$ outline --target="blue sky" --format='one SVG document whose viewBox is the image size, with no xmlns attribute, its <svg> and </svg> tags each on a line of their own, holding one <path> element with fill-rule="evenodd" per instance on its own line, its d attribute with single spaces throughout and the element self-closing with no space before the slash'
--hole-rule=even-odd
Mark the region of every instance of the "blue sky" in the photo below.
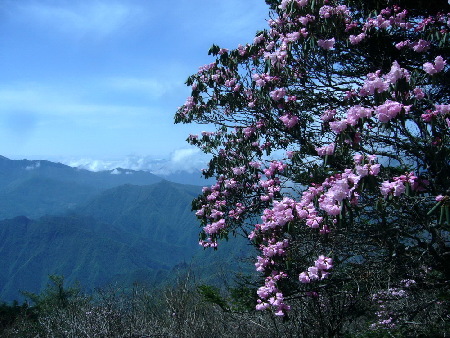
<svg viewBox="0 0 450 338">
<path fill-rule="evenodd" d="M 256 30 L 265 28 L 268 9 L 263 0 L 6 0 L 0 0 L 0 154 L 13 159 L 24 158 L 57 160 L 70 159 L 115 160 L 130 157 L 177 157 L 196 153 L 184 141 L 189 133 L 197 133 L 208 128 L 204 126 L 173 124 L 173 114 L 189 94 L 184 82 L 189 75 L 196 72 L 199 66 L 213 61 L 206 53 L 213 43 L 230 49 L 252 41 Z"/>
</svg>

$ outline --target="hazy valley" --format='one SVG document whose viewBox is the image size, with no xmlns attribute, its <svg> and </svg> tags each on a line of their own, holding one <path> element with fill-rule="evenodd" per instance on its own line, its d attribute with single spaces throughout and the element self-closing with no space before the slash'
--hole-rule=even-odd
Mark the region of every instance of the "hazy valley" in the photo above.
<svg viewBox="0 0 450 338">
<path fill-rule="evenodd" d="M 200 277 L 214 284 L 220 283 L 221 274 L 240 270 L 237 262 L 250 251 L 244 240 L 225 244 L 223 250 L 205 252 L 197 243 L 199 229 L 197 220 L 191 209 L 191 200 L 201 192 L 200 186 L 170 182 L 148 172 L 119 169 L 97 172 L 73 168 L 62 164 L 45 161 L 10 160 L 2 157 L 0 161 L 0 267 L 0 301 L 22 300 L 21 291 L 40 292 L 48 282 L 48 276 L 54 274 L 63 275 L 69 283 L 79 282 L 86 291 L 116 283 L 126 286 L 136 282 L 148 285 L 158 285 L 174 278 L 176 272 L 189 267 Z M 222 261 L 221 272 L 213 267 L 212 261 Z M 183 181 L 183 173 L 177 173 L 178 180 Z M 186 183 L 191 175 L 186 174 Z"/>
</svg>

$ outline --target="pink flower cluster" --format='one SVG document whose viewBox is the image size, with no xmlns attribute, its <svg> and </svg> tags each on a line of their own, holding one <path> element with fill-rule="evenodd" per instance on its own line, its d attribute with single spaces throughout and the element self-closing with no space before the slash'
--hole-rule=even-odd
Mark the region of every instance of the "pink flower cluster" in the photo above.
<svg viewBox="0 0 450 338">
<path fill-rule="evenodd" d="M 335 38 L 330 38 L 332 39 L 322 40 L 324 39 L 319 39 L 317 43 L 319 47 L 320 47 L 326 50 L 329 50 L 333 48 L 335 43 Z"/>
<path fill-rule="evenodd" d="M 279 118 L 287 128 L 291 128 L 295 126 L 298 122 L 298 117 L 294 115 L 290 114 L 285 114 Z"/>
<path fill-rule="evenodd" d="M 245 166 L 240 166 L 242 167 L 238 167 L 232 168 L 233 174 L 237 176 L 244 174 L 246 171 L 246 170 Z"/>
<path fill-rule="evenodd" d="M 278 77 L 267 75 L 269 74 L 263 73 L 265 74 L 253 74 L 252 77 L 253 81 L 255 81 L 256 85 L 259 87 L 263 87 L 268 83 L 278 80 Z"/>
<path fill-rule="evenodd" d="M 345 118 L 340 120 L 329 122 L 330 127 L 334 132 L 338 134 L 346 129 L 348 125 L 353 126 L 357 125 L 358 121 L 364 118 L 368 118 L 372 117 L 373 110 L 370 108 L 366 108 L 358 105 L 349 108 Z"/>
<path fill-rule="evenodd" d="M 215 62 L 213 63 L 207 64 L 200 67 L 199 66 L 199 70 L 198 73 L 200 74 L 204 72 L 206 72 L 216 67 L 218 65 Z"/>
<path fill-rule="evenodd" d="M 280 5 L 277 7 L 282 10 L 286 10 L 287 6 L 291 3 L 294 2 L 300 7 L 305 7 L 308 2 L 308 0 L 282 0 Z"/>
<path fill-rule="evenodd" d="M 322 18 L 329 18 L 333 15 L 338 15 L 346 17 L 350 17 L 350 13 L 346 5 L 339 5 L 335 7 L 327 5 L 323 5 L 319 10 L 319 16 Z"/>
<path fill-rule="evenodd" d="M 336 114 L 336 110 L 334 109 L 328 109 L 330 110 L 326 110 L 320 117 L 320 119 L 324 122 L 326 122 L 332 120 Z"/>
<path fill-rule="evenodd" d="M 357 35 L 351 35 L 349 36 L 349 40 L 352 45 L 354 45 L 358 44 L 365 39 L 367 35 L 365 33 L 361 33 Z"/>
<path fill-rule="evenodd" d="M 400 302 L 404 299 L 409 297 L 409 289 L 416 284 L 416 281 L 411 279 L 407 279 L 400 281 L 401 287 L 391 287 L 386 290 L 381 290 L 377 292 L 372 295 L 372 301 L 376 302 L 377 307 L 378 306 L 379 310 L 375 312 L 375 313 L 378 318 L 378 322 L 371 324 L 371 329 L 375 330 L 381 328 L 394 328 L 398 322 L 400 318 L 396 318 L 393 314 L 396 309 L 396 303 Z"/>
<path fill-rule="evenodd" d="M 281 161 L 272 161 L 270 164 L 269 168 L 268 168 L 264 170 L 264 174 L 269 178 L 274 176 L 277 173 L 282 173 L 285 169 L 287 166 L 286 164 Z"/>
<path fill-rule="evenodd" d="M 434 64 L 429 62 L 423 64 L 423 67 L 424 71 L 430 75 L 433 75 L 442 71 L 444 68 L 446 64 L 446 60 L 443 59 L 442 56 L 437 56 L 434 61 Z"/>
<path fill-rule="evenodd" d="M 414 171 L 397 177 L 393 177 L 393 182 L 386 181 L 382 182 L 382 184 L 380 188 L 381 194 L 385 197 L 392 195 L 397 197 L 401 195 L 406 192 L 406 183 L 410 186 L 412 191 L 416 191 L 421 192 L 425 191 L 429 183 L 427 180 L 423 180 L 415 176 Z"/>
<path fill-rule="evenodd" d="M 413 42 L 409 40 L 402 41 L 396 44 L 395 47 L 399 50 L 403 48 L 408 47 L 416 52 L 423 52 L 427 51 L 430 47 L 430 42 L 422 39 L 417 40 L 419 41 Z"/>
<path fill-rule="evenodd" d="M 259 298 L 257 301 L 256 310 L 264 310 L 270 307 L 275 308 L 275 315 L 280 316 L 284 316 L 286 312 L 290 310 L 290 306 L 285 303 L 283 294 L 278 290 L 277 286 L 277 282 L 282 279 L 287 277 L 286 273 L 281 272 L 273 271 L 271 275 L 265 278 L 265 282 L 264 286 L 260 287 L 257 292 Z"/>
<path fill-rule="evenodd" d="M 408 29 L 414 26 L 410 23 L 406 22 L 407 10 L 400 11 L 400 8 L 397 6 L 393 6 L 394 15 L 391 15 L 393 9 L 387 8 L 381 11 L 379 15 L 375 18 L 369 18 L 363 27 L 363 31 L 367 31 L 372 28 L 381 29 L 386 29 L 392 26 L 395 26 Z"/>
<path fill-rule="evenodd" d="M 286 63 L 286 59 L 288 54 L 287 52 L 287 48 L 286 44 L 282 44 L 280 47 L 273 52 L 265 52 L 264 55 L 265 58 L 271 61 L 272 66 L 277 67 L 281 67 L 285 65 Z"/>
<path fill-rule="evenodd" d="M 450 105 L 435 105 L 435 109 L 434 111 L 428 110 L 423 114 L 422 113 L 421 117 L 425 122 L 430 123 L 433 119 L 434 118 L 438 116 L 444 116 L 450 113 Z M 449 118 L 448 120 L 447 118 L 447 122 L 449 129 L 450 127 Z"/>
<path fill-rule="evenodd" d="M 237 189 L 241 188 L 241 184 L 233 178 L 227 179 L 221 176 L 216 183 L 210 187 L 205 187 L 202 189 L 205 200 L 200 209 L 197 210 L 196 215 L 198 217 L 207 220 L 208 223 L 203 227 L 203 232 L 208 236 L 206 240 L 200 240 L 199 244 L 204 247 L 217 247 L 217 235 L 228 227 L 224 216 L 228 216 L 237 219 L 246 211 L 246 207 L 241 203 L 236 203 L 234 209 L 230 209 L 227 214 L 227 202 L 226 197 L 231 189 Z M 236 167 L 237 171 L 245 171 L 245 167 Z"/>
<path fill-rule="evenodd" d="M 272 91 L 269 94 L 271 98 L 275 101 L 278 101 L 282 99 L 286 96 L 286 89 L 284 88 L 279 88 Z"/>
<path fill-rule="evenodd" d="M 287 33 L 283 39 L 284 44 L 285 43 L 294 42 L 298 40 L 302 37 L 306 38 L 309 34 L 305 27 L 303 28 L 299 31 L 288 33 Z"/>
<path fill-rule="evenodd" d="M 388 90 L 390 85 L 394 85 L 399 79 L 404 78 L 409 81 L 410 77 L 410 73 L 405 69 L 400 67 L 397 61 L 394 61 L 389 72 L 385 75 L 380 77 L 381 71 L 379 70 L 374 73 L 369 73 L 362 87 L 359 92 L 359 95 L 362 96 L 372 95 L 376 92 L 380 93 L 384 92 Z"/>
<path fill-rule="evenodd" d="M 255 309 L 262 310 L 273 307 L 276 315 L 283 316 L 289 308 L 284 302 L 283 295 L 278 289 L 277 284 L 279 280 L 287 277 L 286 272 L 276 270 L 277 262 L 281 257 L 285 256 L 289 243 L 288 239 L 283 238 L 284 228 L 286 224 L 294 219 L 293 207 L 295 203 L 292 199 L 286 198 L 279 202 L 275 201 L 273 209 L 266 209 L 262 217 L 263 223 L 255 225 L 255 229 L 250 233 L 249 237 L 252 241 L 258 237 L 263 241 L 260 247 L 262 255 L 257 257 L 257 261 L 255 265 L 257 271 L 265 273 L 271 271 L 270 275 L 266 277 L 264 286 L 260 287 L 257 293 L 259 297 L 258 303 Z"/>
<path fill-rule="evenodd" d="M 340 214 L 344 198 L 350 200 L 353 204 L 357 203 L 358 195 L 356 191 L 358 184 L 362 177 L 369 175 L 377 176 L 380 170 L 380 165 L 375 163 L 376 156 L 355 155 L 355 170 L 348 169 L 327 179 L 320 185 L 316 184 L 305 190 L 299 202 L 285 196 L 281 201 L 274 201 L 272 209 L 264 209 L 261 224 L 256 224 L 254 229 L 249 236 L 250 241 L 258 239 L 261 243 L 260 248 L 262 255 L 257 257 L 255 265 L 257 271 L 265 273 L 272 272 L 266 279 L 265 285 L 259 289 L 258 294 L 260 298 L 256 309 L 262 310 L 274 306 L 279 315 L 284 314 L 285 308 L 281 292 L 277 289 L 277 281 L 287 275 L 279 269 L 279 262 L 286 254 L 289 248 L 289 240 L 285 236 L 287 223 L 298 221 L 304 221 L 309 228 L 321 228 L 320 233 L 324 234 L 330 231 L 327 225 L 323 223 L 325 218 L 319 215 L 324 212 L 329 216 L 334 217 Z M 325 278 L 332 267 L 332 259 L 324 256 L 319 256 L 314 266 L 309 268 L 299 276 L 300 281 L 304 283 Z M 270 169 L 266 169 L 265 174 L 271 178 L 277 172 L 284 170 L 285 165 L 273 161 Z M 261 181 L 261 186 L 279 187 L 279 180 L 272 178 L 266 181 Z M 277 298 L 280 302 L 273 303 Z M 271 296 L 272 301 L 266 301 Z M 314 205 L 317 200 L 318 208 Z"/>
<path fill-rule="evenodd" d="M 315 149 L 317 152 L 319 156 L 332 155 L 333 155 L 335 148 L 335 143 L 330 143 L 330 144 L 320 147 L 316 147 Z"/>
<path fill-rule="evenodd" d="M 332 258 L 326 257 L 322 255 L 315 261 L 315 265 L 310 267 L 306 271 L 299 274 L 299 279 L 301 283 L 309 283 L 313 281 L 325 279 L 329 275 L 329 271 L 333 266 L 333 262 Z"/>
<path fill-rule="evenodd" d="M 259 185 L 265 192 L 266 194 L 260 197 L 261 201 L 270 201 L 274 199 L 275 193 L 278 193 L 281 189 L 281 182 L 279 178 L 278 177 L 274 177 L 275 172 L 274 170 L 273 172 L 271 168 L 263 170 L 268 178 L 267 180 L 260 180 Z"/>
<path fill-rule="evenodd" d="M 388 122 L 394 118 L 404 109 L 404 110 L 407 114 L 412 106 L 405 106 L 402 104 L 398 102 L 389 100 L 386 100 L 385 103 L 377 107 L 376 106 L 375 112 L 376 110 L 376 116 L 381 123 L 385 123 Z"/>
<path fill-rule="evenodd" d="M 310 22 L 314 22 L 315 20 L 315 16 L 308 14 L 305 16 L 299 17 L 297 20 L 304 26 L 305 26 Z"/>
</svg>

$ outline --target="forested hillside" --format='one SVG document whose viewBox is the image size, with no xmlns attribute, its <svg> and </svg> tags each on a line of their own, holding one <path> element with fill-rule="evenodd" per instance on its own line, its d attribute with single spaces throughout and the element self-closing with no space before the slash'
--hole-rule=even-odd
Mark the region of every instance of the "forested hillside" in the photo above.
<svg viewBox="0 0 450 338">
<path fill-rule="evenodd" d="M 99 172 L 92 172 L 87 170 L 74 168 L 58 163 L 47 161 L 12 160 L 0 156 L 0 219 L 9 218 L 22 215 L 32 218 L 36 218 L 48 214 L 54 214 L 64 212 L 76 206 L 106 189 L 125 184 L 134 184 L 138 185 L 153 184 L 163 179 L 148 172 L 119 169 Z"/>
<path fill-rule="evenodd" d="M 137 282 L 153 286 L 173 280 L 180 268 L 196 270 L 198 275 L 217 283 L 216 273 L 239 270 L 239 264 L 231 267 L 233 261 L 245 256 L 250 249 L 243 240 L 233 246 L 233 253 L 206 252 L 198 246 L 198 230 L 194 214 L 191 210 L 191 200 L 201 192 L 201 187 L 174 183 L 163 180 L 149 173 L 122 170 L 117 173 L 103 172 L 97 173 L 71 168 L 63 165 L 45 161 L 13 161 L 0 158 L 1 172 L 0 204 L 4 207 L 1 213 L 3 219 L 0 223 L 0 301 L 9 301 L 23 299 L 19 291 L 40 292 L 46 285 L 49 275 L 63 275 L 69 284 L 78 281 L 85 292 L 114 283 L 119 283 L 125 287 Z M 223 260 L 222 268 L 210 270 L 212 261 Z M 207 270 L 199 269 L 200 265 Z"/>
</svg>

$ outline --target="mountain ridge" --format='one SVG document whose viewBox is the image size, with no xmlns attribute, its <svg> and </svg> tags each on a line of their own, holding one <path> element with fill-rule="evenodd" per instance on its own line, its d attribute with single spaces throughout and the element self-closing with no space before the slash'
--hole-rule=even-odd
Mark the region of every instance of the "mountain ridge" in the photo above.
<svg viewBox="0 0 450 338">
<path fill-rule="evenodd" d="M 0 300 L 9 301 L 22 299 L 18 290 L 38 292 L 47 284 L 49 274 L 63 274 L 69 283 L 77 281 L 88 291 L 115 282 L 133 282 L 135 278 L 146 281 L 151 286 L 174 277 L 173 272 L 186 265 L 200 276 L 216 283 L 221 283 L 223 277 L 219 270 L 235 271 L 238 267 L 240 258 L 248 255 L 249 249 L 244 240 L 223 243 L 224 250 L 215 251 L 202 249 L 198 244 L 199 223 L 191 207 L 192 200 L 202 192 L 200 186 L 175 183 L 159 178 L 154 183 L 138 185 L 130 183 L 120 184 L 122 180 L 109 181 L 109 177 L 129 177 L 135 174 L 126 174 L 126 170 L 117 169 L 116 174 L 106 173 L 106 180 L 115 184 L 105 188 L 105 181 L 94 180 L 91 186 L 82 185 L 74 173 L 76 169 L 60 164 L 55 165 L 46 162 L 5 160 L 0 158 L 0 216 L 4 218 L 0 223 Z M 147 183 L 155 178 L 144 173 L 141 182 Z M 62 171 L 66 176 L 58 175 Z M 11 173 L 15 170 L 22 172 Z"/>
</svg>

